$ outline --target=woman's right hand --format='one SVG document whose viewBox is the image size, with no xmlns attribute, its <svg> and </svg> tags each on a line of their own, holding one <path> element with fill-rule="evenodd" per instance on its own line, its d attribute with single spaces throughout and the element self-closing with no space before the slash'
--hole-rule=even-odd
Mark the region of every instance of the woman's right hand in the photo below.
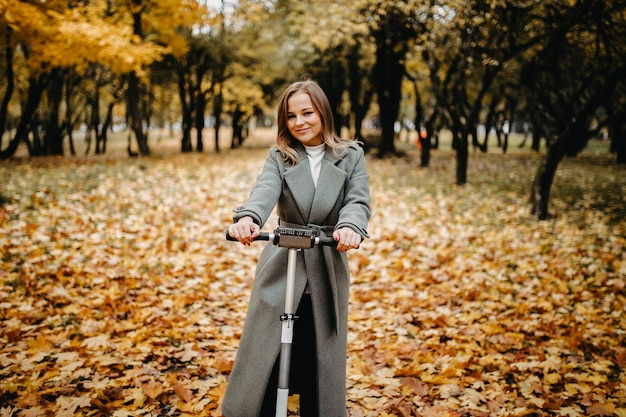
<svg viewBox="0 0 626 417">
<path fill-rule="evenodd" d="M 231 224 L 228 229 L 229 234 L 231 237 L 236 239 L 243 244 L 247 246 L 251 244 L 255 237 L 258 237 L 260 234 L 260 226 L 256 224 L 250 216 L 246 216 L 241 218 L 235 223 Z"/>
</svg>

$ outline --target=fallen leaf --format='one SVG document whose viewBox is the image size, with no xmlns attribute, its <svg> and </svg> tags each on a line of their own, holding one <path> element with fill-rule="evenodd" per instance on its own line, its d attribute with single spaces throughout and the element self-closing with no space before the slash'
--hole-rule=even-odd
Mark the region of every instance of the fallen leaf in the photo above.
<svg viewBox="0 0 626 417">
<path fill-rule="evenodd" d="M 147 382 L 142 383 L 141 388 L 144 394 L 150 398 L 155 399 L 161 395 L 164 391 L 162 384 L 156 381 L 152 380 L 145 381 Z"/>
</svg>

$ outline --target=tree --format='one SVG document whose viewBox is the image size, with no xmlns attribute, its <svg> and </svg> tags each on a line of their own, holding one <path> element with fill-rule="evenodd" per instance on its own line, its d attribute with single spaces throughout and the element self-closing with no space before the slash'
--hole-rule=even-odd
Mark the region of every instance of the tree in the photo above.
<svg viewBox="0 0 626 417">
<path fill-rule="evenodd" d="M 348 94 L 352 116 L 355 139 L 365 142 L 362 132 L 362 126 L 375 93 L 374 85 L 371 82 L 372 77 L 371 72 L 373 65 L 370 58 L 374 55 L 370 50 L 370 46 L 366 43 L 361 41 L 365 37 L 355 33 L 354 44 L 349 50 L 347 59 L 348 61 Z"/>
<path fill-rule="evenodd" d="M 1 102 L 0 103 L 0 150 L 2 150 L 2 140 L 7 124 L 7 120 L 9 104 L 15 88 L 14 68 L 13 59 L 12 32 L 12 28 L 8 28 L 4 34 L 5 38 L 4 46 L 4 50 L 6 81 L 5 91 Z"/>
<path fill-rule="evenodd" d="M 613 118 L 606 105 L 614 102 L 624 87 L 626 68 L 626 2 L 613 2 L 580 0 L 572 4 L 545 8 L 544 21 L 546 37 L 541 49 L 524 67 L 522 79 L 534 108 L 542 110 L 536 114 L 545 134 L 552 139 L 546 156 L 538 168 L 533 182 L 531 194 L 531 210 L 540 220 L 549 217 L 548 205 L 550 192 L 558 165 L 564 156 L 575 156 L 584 148 L 591 137 L 597 136 L 600 128 L 608 125 Z"/>
<path fill-rule="evenodd" d="M 90 141 L 92 133 L 95 137 L 95 155 L 106 153 L 106 149 L 108 136 L 108 132 L 113 123 L 113 114 L 114 106 L 120 103 L 125 92 L 125 77 L 113 74 L 108 68 L 95 64 L 86 72 L 86 79 L 89 80 L 88 84 L 84 89 L 84 93 L 89 109 L 89 117 L 88 128 L 90 133 L 88 135 Z M 101 123 L 100 110 L 101 101 L 106 98 L 106 110 L 103 123 Z M 89 153 L 89 145 L 85 151 Z"/>
<path fill-rule="evenodd" d="M 373 83 L 376 88 L 382 134 L 378 152 L 379 156 L 383 156 L 396 153 L 395 144 L 395 127 L 400 107 L 402 80 L 405 73 L 404 59 L 417 37 L 416 17 L 417 11 L 411 1 L 373 1 L 363 11 L 368 17 L 370 24 L 370 33 L 374 40 L 376 47 L 376 59 L 372 74 Z"/>
<path fill-rule="evenodd" d="M 198 110 L 198 95 L 201 94 L 202 82 L 208 70 L 208 65 L 210 58 L 208 51 L 211 40 L 208 35 L 193 36 L 188 32 L 188 39 L 187 43 L 189 47 L 186 53 L 173 55 L 168 56 L 165 62 L 166 67 L 173 67 L 176 75 L 178 96 L 181 108 L 182 123 L 181 128 L 182 135 L 181 140 L 181 152 L 189 152 L 193 151 L 193 146 L 191 138 L 191 130 L 194 124 L 194 112 L 204 118 L 204 107 Z M 197 144 L 196 148 L 200 153 L 203 149 L 202 131 L 197 132 Z M 203 120 L 200 126 L 203 126 L 204 122 Z"/>
<path fill-rule="evenodd" d="M 224 109 L 231 113 L 232 117 L 232 135 L 231 148 L 236 148 L 241 146 L 246 138 L 247 134 L 247 125 L 254 112 L 264 107 L 263 92 L 258 83 L 250 73 L 249 69 L 255 66 L 242 63 L 233 64 L 233 76 L 224 82 Z"/>
<path fill-rule="evenodd" d="M 263 95 L 261 90 L 263 83 L 275 76 L 271 71 L 264 72 L 267 68 L 266 62 L 278 54 L 276 49 L 269 51 L 267 47 L 270 43 L 275 43 L 275 38 L 270 41 L 267 36 L 259 36 L 261 32 L 265 32 L 270 14 L 270 8 L 266 2 L 254 0 L 243 0 L 234 5 L 222 1 L 220 8 L 214 15 L 213 24 L 206 35 L 207 39 L 202 60 L 196 71 L 194 96 L 195 100 L 196 130 L 198 134 L 198 150 L 201 150 L 201 133 L 204 126 L 205 108 L 211 104 L 215 143 L 214 147 L 216 152 L 220 151 L 219 135 L 224 111 L 229 110 L 233 116 L 232 120 L 233 132 L 241 143 L 243 139 L 243 124 Z M 257 84 L 253 86 L 250 80 L 254 80 Z M 235 136 L 231 144 L 235 144 Z"/>
<path fill-rule="evenodd" d="M 532 35 L 528 33 L 529 17 L 533 6 L 519 7 L 516 2 L 484 1 L 456 2 L 449 1 L 444 5 L 430 9 L 435 12 L 424 16 L 420 23 L 425 27 L 422 31 L 424 35 L 420 41 L 422 56 L 430 71 L 431 87 L 453 136 L 453 146 L 457 153 L 456 182 L 460 186 L 466 183 L 469 152 L 469 135 L 476 141 L 478 123 L 487 96 L 508 63 L 533 46 L 536 41 Z M 435 0 L 434 5 L 440 2 Z"/>
<path fill-rule="evenodd" d="M 410 53 L 406 66 L 406 78 L 412 83 L 414 106 L 414 124 L 418 134 L 417 140 L 420 148 L 420 167 L 428 167 L 430 160 L 430 153 L 436 124 L 440 118 L 440 110 L 438 106 L 434 95 L 427 93 L 430 89 L 428 70 L 418 58 L 412 58 Z"/>
<path fill-rule="evenodd" d="M 370 105 L 374 93 L 371 82 L 372 55 L 375 49 L 368 43 L 369 33 L 365 16 L 361 13 L 366 7 L 368 1 L 362 0 L 319 1 L 311 4 L 290 0 L 277 2 L 276 21 L 275 27 L 285 28 L 278 37 L 280 45 L 285 49 L 292 51 L 286 64 L 291 75 L 284 83 L 292 82 L 300 75 L 316 79 L 327 94 L 335 115 L 335 129 L 339 134 L 344 126 L 353 129 L 356 139 L 363 139 L 361 132 L 361 124 Z"/>
<path fill-rule="evenodd" d="M 626 85 L 622 83 L 615 92 L 613 100 L 606 105 L 612 117 L 608 124 L 607 130 L 611 143 L 610 148 L 610 152 L 615 153 L 616 157 L 616 162 L 619 164 L 626 164 Z"/>
<path fill-rule="evenodd" d="M 56 26 L 56 20 L 45 13 L 45 9 L 28 3 L 14 2 L 8 4 L 2 15 L 2 25 L 4 37 L 6 42 L 4 46 L 7 58 L 7 70 L 9 77 L 3 102 L 9 102 L 13 93 L 14 77 L 13 65 L 15 53 L 20 45 L 20 50 L 27 61 L 34 49 L 26 42 L 28 35 L 24 33 L 24 26 L 32 30 L 30 34 L 34 40 L 43 35 L 42 23 L 48 26 Z M 14 138 L 10 140 L 8 147 L 0 151 L 0 158 L 5 159 L 14 155 L 20 142 L 26 143 L 30 152 L 32 148 L 31 144 L 28 140 L 28 134 L 31 124 L 31 120 L 41 100 L 42 95 L 49 82 L 50 72 L 46 73 L 34 74 L 28 77 L 28 90 L 26 102 L 22 109 L 22 114 L 18 122 Z M 3 106 L 1 110 L 5 113 L 9 107 Z M 6 113 L 0 118 L 6 121 Z M 37 65 L 35 62 L 33 74 L 37 69 Z"/>
<path fill-rule="evenodd" d="M 59 125 L 61 108 L 59 104 L 63 97 L 59 90 L 68 71 L 72 70 L 83 76 L 90 63 L 96 62 L 106 66 L 116 73 L 128 72 L 132 68 L 139 69 L 159 58 L 165 49 L 151 42 L 138 42 L 131 30 L 119 16 L 112 18 L 101 10 L 108 10 L 103 3 L 96 2 L 70 8 L 64 2 L 26 2 L 11 0 L 1 16 L 3 33 L 11 33 L 4 49 L 11 48 L 13 58 L 18 54 L 25 64 L 18 76 L 28 80 L 28 91 L 15 134 L 7 147 L 0 152 L 0 158 L 12 157 L 20 143 L 25 143 L 31 155 L 43 153 L 63 153 L 61 130 Z M 47 116 L 44 122 L 44 146 L 38 140 L 39 126 L 35 125 L 34 116 L 42 101 L 43 95 L 49 87 Z M 29 138 L 29 132 L 33 132 L 33 142 Z"/>
</svg>

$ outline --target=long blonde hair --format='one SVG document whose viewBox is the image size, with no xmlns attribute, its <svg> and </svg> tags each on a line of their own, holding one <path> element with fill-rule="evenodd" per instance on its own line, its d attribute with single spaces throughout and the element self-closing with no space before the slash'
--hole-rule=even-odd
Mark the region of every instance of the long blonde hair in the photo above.
<svg viewBox="0 0 626 417">
<path fill-rule="evenodd" d="M 322 142 L 326 144 L 332 151 L 336 157 L 340 158 L 346 153 L 346 149 L 355 141 L 352 139 L 343 139 L 336 134 L 334 128 L 334 119 L 332 110 L 327 96 L 318 83 L 309 79 L 292 83 L 284 92 L 279 101 L 277 113 L 277 122 L 278 126 L 277 139 L 277 146 L 286 159 L 291 162 L 292 166 L 298 164 L 298 153 L 296 149 L 297 141 L 290 133 L 287 126 L 288 100 L 297 92 L 305 92 L 310 96 L 314 109 L 318 112 L 322 126 L 321 132 Z"/>
</svg>

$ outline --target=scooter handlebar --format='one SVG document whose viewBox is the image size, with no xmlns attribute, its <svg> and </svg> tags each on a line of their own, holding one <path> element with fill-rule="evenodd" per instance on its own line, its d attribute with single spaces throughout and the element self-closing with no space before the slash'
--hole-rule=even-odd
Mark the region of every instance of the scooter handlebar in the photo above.
<svg viewBox="0 0 626 417">
<path fill-rule="evenodd" d="M 253 241 L 270 241 L 274 244 L 282 247 L 304 249 L 312 248 L 314 245 L 318 245 L 336 247 L 338 243 L 332 236 L 324 236 L 326 237 L 315 236 L 311 230 L 303 229 L 295 229 L 280 227 L 271 233 L 265 232 L 261 232 L 259 236 L 255 237 Z M 226 239 L 230 241 L 237 241 L 237 239 L 231 236 L 226 229 Z"/>
<path fill-rule="evenodd" d="M 266 241 L 273 240 L 273 233 L 261 232 L 259 236 L 256 237 L 252 240 L 257 241 Z M 236 242 L 238 240 L 230 235 L 228 230 L 226 230 L 225 235 L 227 240 Z"/>
</svg>

